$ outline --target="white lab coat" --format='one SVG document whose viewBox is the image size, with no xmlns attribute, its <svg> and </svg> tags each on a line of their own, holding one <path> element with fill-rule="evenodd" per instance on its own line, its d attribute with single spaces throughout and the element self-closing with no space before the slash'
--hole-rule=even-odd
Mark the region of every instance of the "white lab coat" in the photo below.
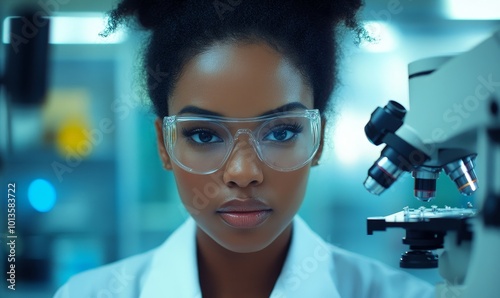
<svg viewBox="0 0 500 298">
<path fill-rule="evenodd" d="M 301 218 L 296 216 L 293 222 L 292 242 L 283 268 L 271 294 L 271 298 L 298 297 L 329 297 L 375 297 L 379 298 L 402 297 L 434 297 L 434 287 L 427 283 L 405 272 L 391 268 L 377 261 L 341 249 L 325 242 L 307 226 Z M 175 231 L 161 246 L 148 252 L 138 255 L 101 267 L 81 273 L 73 277 L 56 292 L 55 298 L 74 298 L 83 297 L 87 298 L 122 297 L 173 297 L 177 298 L 188 297 L 201 297 L 197 268 L 195 234 L 196 223 L 191 217 Z"/>
</svg>

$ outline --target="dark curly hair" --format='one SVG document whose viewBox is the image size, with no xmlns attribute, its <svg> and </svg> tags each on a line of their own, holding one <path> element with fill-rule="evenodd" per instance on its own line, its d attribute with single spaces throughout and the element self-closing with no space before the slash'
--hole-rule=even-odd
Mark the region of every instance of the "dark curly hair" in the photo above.
<svg viewBox="0 0 500 298">
<path fill-rule="evenodd" d="M 347 28 L 353 30 L 359 38 L 364 32 L 357 22 L 356 14 L 363 4 L 361 0 L 311 0 L 264 0 L 260 1 L 238 0 L 122 0 L 109 14 L 108 26 L 102 34 L 106 36 L 116 30 L 119 25 L 124 23 L 130 25 L 134 23 L 151 32 L 144 50 L 143 70 L 146 77 L 147 91 L 152 101 L 157 116 L 162 117 L 168 115 L 168 99 L 187 61 L 204 51 L 216 43 L 227 42 L 265 42 L 289 59 L 297 68 L 313 91 L 314 107 L 324 113 L 328 105 L 331 94 L 337 81 L 338 28 Z M 160 80 L 156 74 L 159 70 L 163 74 Z"/>
</svg>

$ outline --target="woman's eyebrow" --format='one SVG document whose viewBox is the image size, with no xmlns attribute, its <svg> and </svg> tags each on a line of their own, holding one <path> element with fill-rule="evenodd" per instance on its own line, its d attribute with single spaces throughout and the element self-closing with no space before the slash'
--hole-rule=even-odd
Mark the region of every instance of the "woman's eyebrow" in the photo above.
<svg viewBox="0 0 500 298">
<path fill-rule="evenodd" d="M 219 113 L 208 110 L 194 106 L 190 105 L 188 105 L 180 110 L 177 114 L 178 115 L 190 113 L 189 114 L 205 115 L 208 116 L 214 116 L 223 117 L 223 115 Z"/>
<path fill-rule="evenodd" d="M 284 112 L 295 110 L 305 110 L 308 108 L 299 102 L 292 102 L 279 107 L 268 111 L 258 116 L 265 116 L 279 113 Z"/>
<path fill-rule="evenodd" d="M 197 107 L 196 106 L 188 105 L 180 110 L 177 114 L 178 115 L 190 113 L 189 114 L 203 115 L 210 116 L 225 117 L 222 114 L 212 111 Z M 305 110 L 308 108 L 299 102 L 293 102 L 281 106 L 263 113 L 258 116 L 265 116 L 293 110 Z"/>
</svg>

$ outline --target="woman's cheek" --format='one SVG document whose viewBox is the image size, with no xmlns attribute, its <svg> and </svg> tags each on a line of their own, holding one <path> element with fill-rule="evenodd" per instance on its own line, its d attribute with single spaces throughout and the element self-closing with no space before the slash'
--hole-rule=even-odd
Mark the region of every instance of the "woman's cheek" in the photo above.
<svg viewBox="0 0 500 298">
<path fill-rule="evenodd" d="M 220 187 L 211 181 L 207 175 L 198 175 L 189 173 L 181 169 L 174 169 L 174 174 L 179 194 L 182 201 L 189 213 L 195 217 L 199 216 L 203 212 L 213 209 L 212 205 L 214 204 L 215 198 L 220 192 Z"/>
<path fill-rule="evenodd" d="M 307 184 L 309 173 L 309 167 L 307 166 L 295 171 L 282 173 L 279 175 L 271 175 L 273 181 L 267 181 L 271 183 L 275 197 L 279 199 L 273 204 L 278 204 L 278 208 L 282 210 L 288 210 L 292 211 L 298 209 L 303 201 Z"/>
</svg>

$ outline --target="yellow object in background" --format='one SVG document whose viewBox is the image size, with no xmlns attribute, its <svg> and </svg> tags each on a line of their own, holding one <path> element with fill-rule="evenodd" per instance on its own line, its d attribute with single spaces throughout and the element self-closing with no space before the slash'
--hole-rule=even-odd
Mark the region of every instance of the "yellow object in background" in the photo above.
<svg viewBox="0 0 500 298">
<path fill-rule="evenodd" d="M 58 151 L 62 156 L 73 155 L 77 154 L 81 157 L 88 156 L 92 152 L 93 146 L 88 140 L 87 136 L 86 131 L 89 131 L 89 127 L 87 123 L 82 120 L 72 119 L 68 119 L 67 121 L 60 124 L 57 131 L 56 136 L 56 146 Z"/>
<path fill-rule="evenodd" d="M 76 88 L 72 89 L 56 89 L 51 91 L 43 108 L 43 114 L 44 134 L 49 137 L 46 139 L 56 148 L 58 153 L 64 157 L 77 155 L 81 158 L 86 157 L 92 153 L 94 144 L 89 141 L 88 133 L 91 129 L 90 100 L 90 94 L 84 88 Z"/>
</svg>

